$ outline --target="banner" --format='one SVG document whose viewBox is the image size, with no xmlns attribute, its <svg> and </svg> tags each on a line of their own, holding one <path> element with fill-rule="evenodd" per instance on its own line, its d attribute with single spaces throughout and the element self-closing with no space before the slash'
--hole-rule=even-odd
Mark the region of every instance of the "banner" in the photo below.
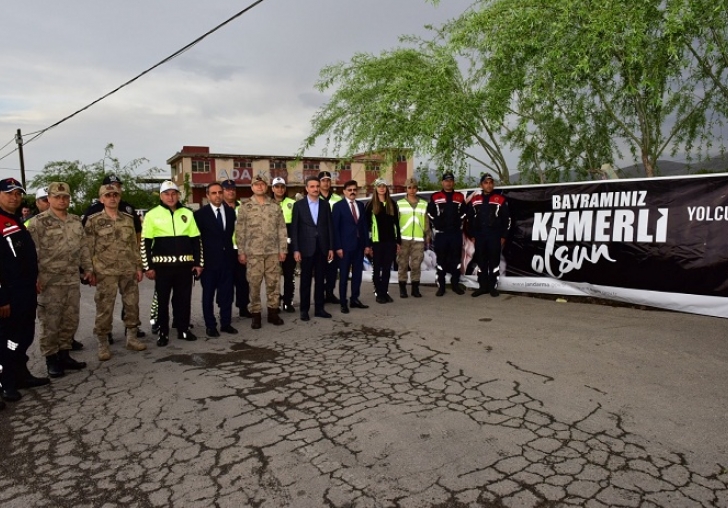
<svg viewBox="0 0 728 508">
<path fill-rule="evenodd" d="M 512 221 L 511 231 L 502 254 L 499 289 L 507 291 L 587 296 L 719 317 L 728 317 L 728 174 L 554 184 L 497 188 L 508 198 Z M 462 281 L 468 287 L 477 287 L 477 268 L 472 261 L 473 243 L 464 237 Z M 434 253 L 429 252 L 423 265 L 422 283 L 435 283 Z M 469 199 L 477 189 L 460 190 Z M 394 271 L 390 282 L 396 283 L 397 277 Z M 427 192 L 420 195 L 428 200 Z"/>
</svg>

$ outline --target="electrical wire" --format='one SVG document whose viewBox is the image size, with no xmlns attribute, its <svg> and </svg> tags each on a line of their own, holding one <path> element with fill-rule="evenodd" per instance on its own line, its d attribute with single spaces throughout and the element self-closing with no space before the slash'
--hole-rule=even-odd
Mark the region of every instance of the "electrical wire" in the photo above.
<svg viewBox="0 0 728 508">
<path fill-rule="evenodd" d="M 54 128 L 67 121 L 98 103 L 139 79 L 153 70 L 177 57 L 187 51 L 212 34 L 231 22 L 240 17 L 261 3 L 266 0 L 257 0 L 245 8 L 224 21 L 193 41 L 147 69 L 131 79 L 80 109 L 43 129 L 26 134 L 25 136 L 32 136 L 22 144 L 26 145 L 33 141 L 49 130 Z M 0 157 L 0 161 L 17 151 L 17 147 L 4 156 Z M 10 144 L 10 142 L 0 149 L 0 151 Z"/>
</svg>

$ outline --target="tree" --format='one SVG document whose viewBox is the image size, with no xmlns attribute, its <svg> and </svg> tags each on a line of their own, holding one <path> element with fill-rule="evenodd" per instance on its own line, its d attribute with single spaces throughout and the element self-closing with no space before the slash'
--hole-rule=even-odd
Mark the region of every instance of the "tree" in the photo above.
<svg viewBox="0 0 728 508">
<path fill-rule="evenodd" d="M 509 180 L 509 173 L 500 138 L 501 124 L 490 122 L 484 112 L 486 98 L 477 83 L 461 72 L 460 63 L 439 34 L 431 41 L 405 36 L 400 41 L 415 46 L 386 51 L 377 56 L 358 53 L 348 62 L 340 62 L 322 69 L 316 88 L 322 92 L 335 88 L 332 98 L 313 116 L 311 133 L 303 142 L 301 153 L 314 145 L 319 138 L 325 137 L 327 146 L 338 156 L 350 157 L 357 153 L 391 152 L 392 147 L 408 148 L 421 156 L 430 156 L 438 166 L 455 170 L 465 168 L 469 159 L 485 167 L 506 184 Z M 479 156 L 476 149 L 484 150 L 486 157 Z"/>
<path fill-rule="evenodd" d="M 723 119 L 711 115 L 716 86 L 691 67 L 685 38 L 675 40 L 666 3 L 658 0 L 610 0 L 599 2 L 591 0 L 479 0 L 475 7 L 446 27 L 450 44 L 469 56 L 476 69 L 474 73 L 483 80 L 492 110 L 505 121 L 510 118 L 513 126 L 506 139 L 522 150 L 521 167 L 529 167 L 544 179 L 552 181 L 560 176 L 545 174 L 550 170 L 584 173 L 621 156 L 621 147 L 626 147 L 634 158 L 642 162 L 646 176 L 655 176 L 657 159 L 667 153 L 690 152 L 693 148 L 710 142 L 713 127 Z"/>
<path fill-rule="evenodd" d="M 76 214 L 82 214 L 94 200 L 98 199 L 98 192 L 104 178 L 111 173 L 116 175 L 123 181 L 123 199 L 138 208 L 143 209 L 151 208 L 159 203 L 158 195 L 151 193 L 138 183 L 136 170 L 148 160 L 144 158 L 134 159 L 122 166 L 119 160 L 112 155 L 113 144 L 108 144 L 105 148 L 104 157 L 100 160 L 90 164 L 85 164 L 78 161 L 55 161 L 47 163 L 41 173 L 30 182 L 32 188 L 47 187 L 51 182 L 60 181 L 67 183 L 72 191 L 70 212 Z M 161 169 L 154 167 L 146 171 L 145 176 L 150 177 L 162 171 Z"/>
</svg>

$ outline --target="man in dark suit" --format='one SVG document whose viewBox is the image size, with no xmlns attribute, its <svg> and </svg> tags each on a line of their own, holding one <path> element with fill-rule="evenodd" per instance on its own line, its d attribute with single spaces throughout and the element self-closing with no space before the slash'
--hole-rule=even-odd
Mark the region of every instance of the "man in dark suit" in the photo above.
<svg viewBox="0 0 728 508">
<path fill-rule="evenodd" d="M 339 295 L 342 313 L 349 313 L 349 305 L 353 308 L 369 308 L 359 300 L 362 277 L 364 255 L 370 252 L 367 223 L 364 214 L 364 205 L 356 200 L 358 189 L 358 184 L 356 180 L 349 180 L 344 185 L 344 199 L 335 203 L 332 209 L 332 217 L 334 236 L 334 248 L 340 268 Z M 350 269 L 351 271 L 351 299 L 347 300 L 347 288 Z"/>
<path fill-rule="evenodd" d="M 315 276 L 314 298 L 315 317 L 331 318 L 331 314 L 324 310 L 324 276 L 327 262 L 333 262 L 333 229 L 330 205 L 319 199 L 320 180 L 316 177 L 312 176 L 305 179 L 306 196 L 294 204 L 291 232 L 291 245 L 294 252 L 294 259 L 301 264 L 300 287 L 300 315 L 302 322 L 310 319 L 309 315 L 312 280 Z"/>
<path fill-rule="evenodd" d="M 206 195 L 209 203 L 198 210 L 194 213 L 194 218 L 200 232 L 206 269 L 201 273 L 202 297 L 202 307 L 207 336 L 211 338 L 220 336 L 217 327 L 214 309 L 214 301 L 217 294 L 217 304 L 220 310 L 220 331 L 233 334 L 239 333 L 236 329 L 231 326 L 231 321 L 233 297 L 233 277 L 234 265 L 237 261 L 232 239 L 235 230 L 236 216 L 234 210 L 227 206 L 223 206 L 223 187 L 218 183 L 212 183 L 207 186 Z"/>
</svg>

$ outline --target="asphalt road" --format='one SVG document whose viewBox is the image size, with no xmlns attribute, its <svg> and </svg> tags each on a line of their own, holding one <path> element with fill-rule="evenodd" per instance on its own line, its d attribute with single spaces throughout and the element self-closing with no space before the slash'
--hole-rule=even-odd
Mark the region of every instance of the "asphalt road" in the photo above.
<svg viewBox="0 0 728 508">
<path fill-rule="evenodd" d="M 728 507 L 728 321 L 719 318 L 575 303 L 503 294 L 500 298 L 447 295 L 436 299 L 433 287 L 424 287 L 422 299 L 410 298 L 379 306 L 369 294 L 361 298 L 372 307 L 342 315 L 337 306 L 327 306 L 334 319 L 300 322 L 297 314 L 281 314 L 286 324 L 250 330 L 250 319 L 234 319 L 239 335 L 185 343 L 172 336 L 169 346 L 161 349 L 147 336 L 148 351 L 138 353 L 124 350 L 118 311 L 111 361 L 99 363 L 93 336 L 93 289 L 83 287 L 81 326 L 77 335 L 87 348 L 73 357 L 89 362 L 89 368 L 53 381 L 51 386 L 26 391 L 23 399 L 0 413 L 0 505 L 4 508 L 55 507 L 456 507 Z M 198 285 L 193 296 L 194 332 L 204 336 Z M 147 319 L 152 283 L 142 283 L 142 316 Z M 34 344 L 32 370 L 38 375 L 46 370 Z"/>
</svg>

